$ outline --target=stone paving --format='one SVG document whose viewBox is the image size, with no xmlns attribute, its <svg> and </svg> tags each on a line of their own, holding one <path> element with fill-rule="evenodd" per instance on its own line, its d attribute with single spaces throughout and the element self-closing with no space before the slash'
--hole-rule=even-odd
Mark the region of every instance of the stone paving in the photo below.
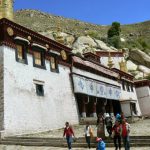
<svg viewBox="0 0 150 150">
<path fill-rule="evenodd" d="M 145 119 L 143 120 L 137 121 L 136 123 L 132 123 L 131 126 L 131 131 L 130 135 L 135 136 L 139 136 L 137 135 L 143 136 L 141 135 L 145 136 L 148 135 L 146 136 L 150 136 L 150 119 Z M 63 129 L 57 129 L 59 130 L 50 131 L 43 133 L 29 135 L 27 136 L 34 137 L 59 137 L 61 138 L 63 134 Z M 78 139 L 78 137 L 83 137 L 84 135 L 84 126 L 80 125 L 81 126 L 74 126 L 74 129 L 75 135 Z M 96 132 L 97 130 L 95 125 L 92 126 L 94 132 L 94 136 L 96 136 Z M 106 131 L 106 135 L 107 137 L 107 133 Z"/>
<path fill-rule="evenodd" d="M 149 135 L 150 137 L 150 119 L 144 119 L 146 120 L 141 120 L 135 123 L 132 123 L 131 126 L 131 133 L 130 135 L 138 136 L 139 135 Z M 67 150 L 67 148 L 47 147 L 41 147 L 19 146 L 12 146 L 0 145 L 0 150 Z M 36 137 L 62 137 L 63 131 L 63 129 L 58 129 L 60 130 L 51 131 L 39 134 L 29 135 L 28 136 L 34 137 L 38 136 Z M 82 137 L 83 135 L 83 127 L 85 126 L 75 126 L 74 128 L 76 136 L 77 137 Z M 150 150 L 150 147 L 140 147 L 138 148 L 132 147 L 131 150 Z M 88 148 L 73 148 L 73 150 L 85 150 Z M 106 150 L 114 150 L 114 146 L 113 148 L 106 148 Z M 96 136 L 96 128 L 94 125 L 93 128 Z M 93 150 L 95 150 L 95 148 L 90 149 Z M 121 149 L 124 150 L 124 148 Z"/>
</svg>

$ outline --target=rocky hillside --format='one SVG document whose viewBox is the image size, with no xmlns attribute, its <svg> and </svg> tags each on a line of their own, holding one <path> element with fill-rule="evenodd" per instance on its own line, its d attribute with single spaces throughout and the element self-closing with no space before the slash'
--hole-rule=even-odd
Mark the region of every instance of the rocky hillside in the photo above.
<svg viewBox="0 0 150 150">
<path fill-rule="evenodd" d="M 15 13 L 15 21 L 20 24 L 24 26 L 42 34 L 52 39 L 60 38 L 61 37 L 64 44 L 72 48 L 74 53 L 78 53 L 76 52 L 82 53 L 88 51 L 106 50 L 112 51 L 116 51 L 118 50 L 110 46 L 103 42 L 104 41 L 106 40 L 107 36 L 107 30 L 108 30 L 110 26 L 106 26 L 96 25 L 71 19 L 64 18 L 60 16 L 57 16 L 44 13 L 39 11 L 33 10 L 20 10 Z M 146 22 L 128 25 L 122 25 L 121 28 L 121 35 L 122 47 L 124 47 L 126 51 L 129 51 L 128 60 L 128 66 L 130 73 L 134 74 L 137 78 L 141 78 L 143 75 L 143 71 L 145 76 L 150 74 L 150 38 L 150 21 Z"/>
</svg>

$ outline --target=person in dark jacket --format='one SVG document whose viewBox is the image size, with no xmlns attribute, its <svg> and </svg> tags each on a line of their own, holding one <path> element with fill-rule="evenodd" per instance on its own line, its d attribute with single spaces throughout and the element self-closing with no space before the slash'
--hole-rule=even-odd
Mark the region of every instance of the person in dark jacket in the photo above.
<svg viewBox="0 0 150 150">
<path fill-rule="evenodd" d="M 72 127 L 69 126 L 69 122 L 67 122 L 65 123 L 66 127 L 64 129 L 63 137 L 66 136 L 66 138 L 69 150 L 73 149 L 72 148 L 72 144 L 71 146 L 73 139 L 72 141 L 72 136 L 74 136 L 75 137 Z"/>
<path fill-rule="evenodd" d="M 116 120 L 115 124 L 112 129 L 112 133 L 114 142 L 115 150 L 118 150 L 118 148 L 119 146 L 119 150 L 122 150 L 121 149 L 121 131 L 120 122 Z"/>
</svg>

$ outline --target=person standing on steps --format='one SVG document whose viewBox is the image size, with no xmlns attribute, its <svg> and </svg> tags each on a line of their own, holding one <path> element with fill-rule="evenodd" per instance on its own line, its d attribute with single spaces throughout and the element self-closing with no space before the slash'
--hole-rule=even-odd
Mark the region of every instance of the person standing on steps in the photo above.
<svg viewBox="0 0 150 150">
<path fill-rule="evenodd" d="M 104 124 L 105 120 L 103 114 L 104 113 L 100 113 L 98 116 L 97 121 L 97 137 L 101 137 L 104 138 L 105 136 Z"/>
<path fill-rule="evenodd" d="M 90 127 L 89 122 L 86 122 L 85 130 L 84 130 L 86 142 L 88 145 L 89 150 L 91 147 L 90 142 L 91 144 L 91 137 L 93 136 L 93 132 L 91 126 Z"/>
<path fill-rule="evenodd" d="M 126 119 L 124 119 L 122 120 L 121 129 L 121 134 L 124 146 L 125 150 L 130 150 L 129 136 L 130 131 L 130 127 L 129 123 L 126 122 Z"/>
<path fill-rule="evenodd" d="M 112 128 L 112 137 L 114 141 L 115 150 L 118 150 L 118 148 L 119 146 L 119 150 L 122 150 L 121 149 L 121 128 L 120 123 L 117 119 L 113 127 Z"/>
<path fill-rule="evenodd" d="M 66 136 L 66 138 L 69 150 L 73 149 L 72 148 L 72 141 L 73 141 L 72 137 L 74 136 L 75 138 L 74 132 L 72 128 L 71 126 L 70 128 L 69 122 L 67 122 L 65 123 L 66 127 L 64 129 L 63 137 Z"/>
</svg>

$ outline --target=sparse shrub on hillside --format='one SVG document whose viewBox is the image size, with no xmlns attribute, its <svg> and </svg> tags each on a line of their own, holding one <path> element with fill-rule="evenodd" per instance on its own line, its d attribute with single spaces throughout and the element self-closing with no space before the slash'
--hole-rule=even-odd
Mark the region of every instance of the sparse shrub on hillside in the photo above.
<svg viewBox="0 0 150 150">
<path fill-rule="evenodd" d="M 120 23 L 118 22 L 113 22 L 111 27 L 109 29 L 107 33 L 108 40 L 108 44 L 109 44 L 114 47 L 117 48 L 121 48 L 120 33 L 121 32 Z"/>
<path fill-rule="evenodd" d="M 90 30 L 86 32 L 86 34 L 93 38 L 98 39 L 101 37 L 99 36 L 98 32 Z"/>
<path fill-rule="evenodd" d="M 116 48 L 121 48 L 121 44 L 120 37 L 118 36 L 114 36 L 108 39 L 108 44 Z"/>
</svg>

